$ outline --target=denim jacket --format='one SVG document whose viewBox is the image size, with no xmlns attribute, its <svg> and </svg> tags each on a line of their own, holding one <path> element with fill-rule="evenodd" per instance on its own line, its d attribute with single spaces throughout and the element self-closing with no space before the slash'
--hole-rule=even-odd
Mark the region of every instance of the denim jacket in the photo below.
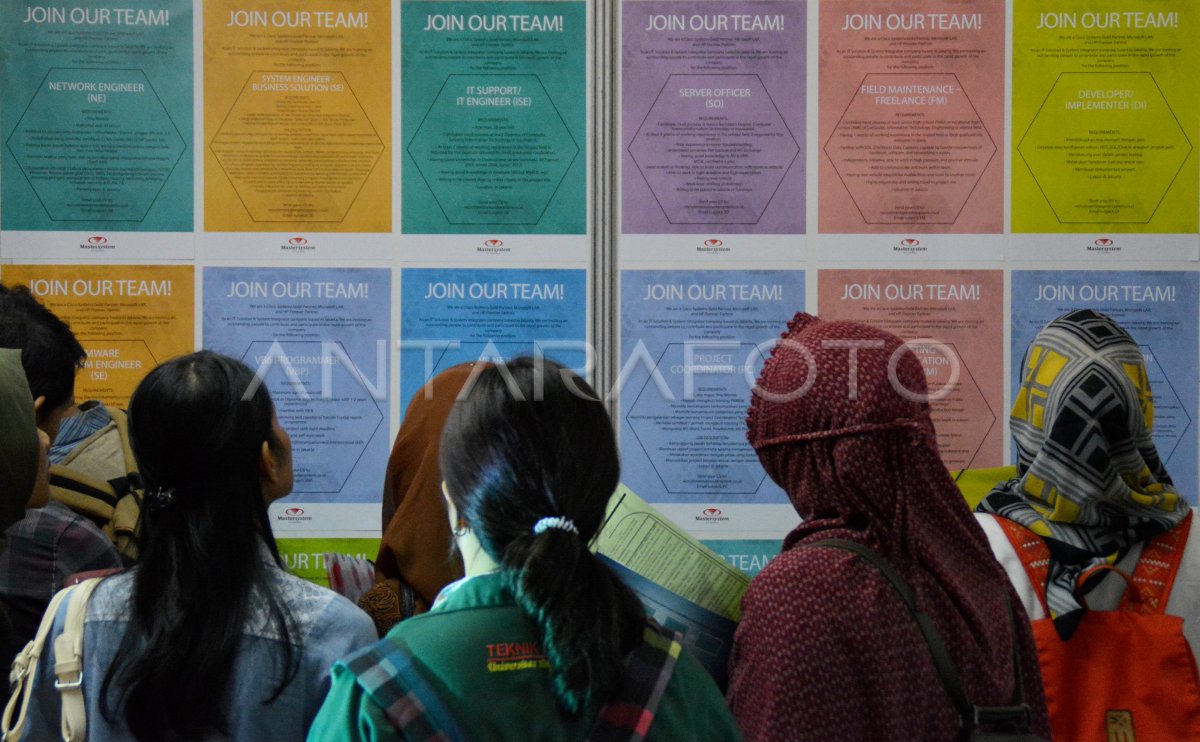
<svg viewBox="0 0 1200 742">
<path fill-rule="evenodd" d="M 274 692 L 282 662 L 281 639 L 275 631 L 264 604 L 257 602 L 245 627 L 231 676 L 230 703 L 226 713 L 232 740 L 303 740 L 328 690 L 333 661 L 378 639 L 372 621 L 366 614 L 343 597 L 275 568 L 274 575 L 284 607 L 291 615 L 297 633 L 292 642 L 301 645 L 298 673 L 278 698 L 267 706 L 262 703 Z M 126 630 L 133 582 L 130 572 L 106 579 L 99 585 L 87 607 L 84 632 L 83 683 L 89 742 L 132 739 L 120 713 L 111 724 L 100 714 L 100 687 Z M 42 655 L 34 682 L 24 740 L 59 740 L 61 699 L 54 687 L 54 638 L 61 632 L 67 605 L 62 604 Z"/>
</svg>

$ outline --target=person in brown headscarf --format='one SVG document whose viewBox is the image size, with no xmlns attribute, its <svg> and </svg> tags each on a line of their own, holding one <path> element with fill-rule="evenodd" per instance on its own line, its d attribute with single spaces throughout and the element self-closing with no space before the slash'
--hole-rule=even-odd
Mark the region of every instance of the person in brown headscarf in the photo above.
<svg viewBox="0 0 1200 742">
<path fill-rule="evenodd" d="M 747 414 L 748 438 L 768 474 L 786 491 L 803 522 L 785 538 L 782 552 L 755 577 L 743 599 L 743 615 L 732 650 L 728 700 L 748 742 L 791 742 L 837 740 L 947 740 L 960 738 L 960 714 L 940 681 L 931 652 L 916 623 L 884 575 L 861 555 L 821 543 L 840 538 L 885 559 L 910 587 L 916 606 L 941 636 L 970 705 L 1000 707 L 1027 703 L 1035 731 L 1044 734 L 1049 727 L 1034 645 L 1021 605 L 938 454 L 922 364 L 897 336 L 859 323 L 827 322 L 803 313 L 796 315 L 763 368 Z"/>
<path fill-rule="evenodd" d="M 465 363 L 450 368 L 435 376 L 412 397 L 388 460 L 383 493 L 383 536 L 376 562 L 376 585 L 359 599 L 359 605 L 371 615 L 381 636 L 400 620 L 427 611 L 443 586 L 464 576 L 461 557 L 451 549 L 453 543 L 445 508 L 438 462 L 440 439 L 445 422 L 455 401 L 468 382 L 480 370 L 477 363 Z"/>
</svg>

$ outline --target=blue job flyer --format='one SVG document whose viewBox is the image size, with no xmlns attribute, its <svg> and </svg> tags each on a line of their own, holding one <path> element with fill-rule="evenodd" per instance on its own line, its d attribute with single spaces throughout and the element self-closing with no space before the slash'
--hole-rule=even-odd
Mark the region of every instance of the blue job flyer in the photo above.
<svg viewBox="0 0 1200 742">
<path fill-rule="evenodd" d="M 720 519 L 729 504 L 787 504 L 785 494 L 769 479 L 745 437 L 745 416 L 756 375 L 788 320 L 804 305 L 804 273 L 800 271 L 677 271 L 651 270 L 621 272 L 621 323 L 620 428 L 623 482 L 651 504 L 693 503 L 700 507 L 697 518 Z M 696 523 L 680 523 L 693 531 Z"/>
<path fill-rule="evenodd" d="M 153 8 L 118 7 L 102 0 L 74 0 L 68 3 L 38 5 L 13 2 L 0 3 L 0 115 L 3 138 L 3 229 L 39 231 L 111 229 L 135 232 L 190 232 L 193 228 L 193 87 L 192 2 L 183 0 L 153 3 Z"/>
<path fill-rule="evenodd" d="M 1198 333 L 1197 329 L 1199 274 L 1192 272 L 1142 271 L 1014 271 L 1012 279 L 1012 386 L 1015 391 L 1020 382 L 1024 352 L 1039 330 L 1049 321 L 1073 309 L 1093 309 L 1107 315 L 1123 326 L 1141 347 L 1145 357 L 1147 376 L 1154 395 L 1154 441 L 1173 482 L 1192 504 L 1197 503 L 1197 433 L 1196 429 Z"/>
<path fill-rule="evenodd" d="M 389 366 L 390 270 L 342 268 L 208 268 L 204 270 L 203 347 L 239 358 L 262 375 L 275 403 L 280 424 L 291 435 L 296 487 L 287 502 L 318 503 L 371 503 L 371 527 L 378 527 L 378 504 L 389 445 Z M 343 529 L 347 524 L 326 522 L 311 526 Z M 292 513 L 294 519 L 312 514 Z"/>
<path fill-rule="evenodd" d="M 506 359 L 524 355 L 543 355 L 582 372 L 587 361 L 587 294 L 586 271 L 581 269 L 499 269 L 418 268 L 401 272 L 401 402 L 405 405 L 430 377 L 451 366 L 468 361 Z"/>
</svg>

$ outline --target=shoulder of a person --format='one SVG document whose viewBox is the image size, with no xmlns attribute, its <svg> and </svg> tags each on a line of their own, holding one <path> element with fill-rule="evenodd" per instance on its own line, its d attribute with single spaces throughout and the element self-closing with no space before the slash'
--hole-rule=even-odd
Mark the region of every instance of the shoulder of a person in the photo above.
<svg viewBox="0 0 1200 742">
<path fill-rule="evenodd" d="M 59 519 L 57 531 L 57 537 L 59 541 L 93 542 L 102 542 L 109 545 L 115 552 L 116 548 L 108 537 L 91 519 L 72 510 L 66 505 L 51 501 L 62 510 L 53 516 Z"/>
<path fill-rule="evenodd" d="M 853 615 L 865 590 L 884 589 L 889 596 L 893 589 L 885 576 L 864 557 L 844 549 L 798 544 L 773 559 L 752 581 L 743 599 L 743 625 L 749 616 L 758 625 L 775 625 L 780 615 L 788 615 L 790 620 L 819 620 L 813 614 L 814 610 L 824 616 Z M 834 631 L 842 622 L 826 623 L 825 631 Z M 804 635 L 797 639 L 818 639 Z"/>
<path fill-rule="evenodd" d="M 330 589 L 276 567 L 276 574 L 280 595 L 295 621 L 300 624 L 312 624 L 313 629 L 327 628 L 330 622 L 337 622 L 341 624 L 340 630 L 344 630 L 345 623 L 356 623 L 360 619 L 370 624 L 370 618 L 359 608 L 345 597 Z"/>
<path fill-rule="evenodd" d="M 1008 556 L 1010 551 L 1015 558 L 1015 552 L 1008 535 L 1001 523 L 1001 517 L 991 513 L 974 512 L 974 517 L 988 541 L 989 545 L 998 558 Z"/>
<path fill-rule="evenodd" d="M 868 571 L 863 573 L 878 572 L 864 558 L 850 551 L 840 548 L 820 545 L 815 540 L 811 542 L 800 542 L 772 559 L 752 580 L 752 585 L 757 583 L 759 587 L 783 583 L 792 584 L 799 580 L 808 585 L 818 586 L 824 584 L 834 585 L 843 583 L 846 574 L 832 572 L 831 568 L 849 564 L 861 563 Z"/>
<path fill-rule="evenodd" d="M 27 510 L 24 518 L 17 523 L 24 531 L 33 527 L 43 528 L 47 524 L 52 524 L 59 534 L 71 527 L 86 528 L 85 523 L 99 532 L 99 528 L 91 520 L 76 512 L 63 502 L 52 499 L 39 508 Z"/>
<path fill-rule="evenodd" d="M 367 614 L 344 597 L 331 590 L 314 584 L 294 575 L 286 574 L 282 594 L 282 608 L 288 613 L 294 633 L 289 640 L 293 645 L 301 647 L 306 663 L 325 676 L 333 663 L 351 653 L 374 642 L 378 638 L 374 623 Z M 257 616 L 259 629 L 271 634 L 274 630 L 262 627 L 263 615 Z"/>
<path fill-rule="evenodd" d="M 460 606 L 456 607 L 441 605 L 432 610 L 409 617 L 399 622 L 388 634 L 392 639 L 414 649 L 427 646 L 435 648 L 443 644 L 447 631 L 455 631 L 461 638 L 466 626 L 473 624 L 472 618 L 487 616 L 493 619 L 507 611 L 519 614 L 519 610 L 513 606 L 481 605 Z"/>
<path fill-rule="evenodd" d="M 86 621 L 126 621 L 130 614 L 130 602 L 133 586 L 133 574 L 130 570 L 102 578 L 89 600 L 86 613 Z"/>
</svg>

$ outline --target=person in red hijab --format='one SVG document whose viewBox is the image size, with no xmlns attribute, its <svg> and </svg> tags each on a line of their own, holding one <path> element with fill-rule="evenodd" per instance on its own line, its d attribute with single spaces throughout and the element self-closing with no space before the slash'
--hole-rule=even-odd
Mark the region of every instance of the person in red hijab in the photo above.
<svg viewBox="0 0 1200 742">
<path fill-rule="evenodd" d="M 861 544 L 887 560 L 911 587 L 918 609 L 927 614 L 944 641 L 970 704 L 1002 707 L 1021 700 L 1031 708 L 1032 731 L 1046 736 L 1049 729 L 1034 643 L 1021 605 L 937 452 L 922 365 L 895 335 L 858 323 L 825 322 L 803 313 L 795 315 L 762 371 L 747 414 L 748 436 L 769 476 L 787 492 L 803 522 L 784 539 L 783 551 L 754 578 L 743 599 L 743 615 L 732 650 L 728 699 L 747 741 L 860 740 L 955 740 L 960 734 L 960 716 L 937 675 L 929 648 L 893 587 L 869 561 L 849 551 L 812 545 L 833 537 Z"/>
</svg>

